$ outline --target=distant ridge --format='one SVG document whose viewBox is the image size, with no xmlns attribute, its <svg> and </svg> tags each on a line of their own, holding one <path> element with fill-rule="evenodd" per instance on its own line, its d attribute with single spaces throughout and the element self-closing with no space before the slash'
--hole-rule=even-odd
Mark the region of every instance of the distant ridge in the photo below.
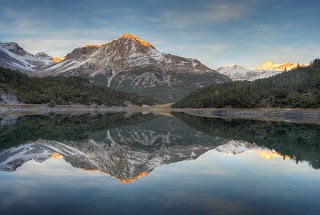
<svg viewBox="0 0 320 215">
<path fill-rule="evenodd" d="M 276 64 L 270 61 L 267 61 L 259 66 L 252 70 L 247 69 L 242 66 L 233 64 L 228 66 L 217 68 L 216 71 L 222 74 L 227 76 L 233 80 L 239 80 L 243 81 L 244 80 L 251 81 L 259 79 L 267 78 L 278 74 L 282 72 L 291 70 L 300 66 L 301 67 L 305 67 L 309 64 L 290 63 Z"/>
<path fill-rule="evenodd" d="M 309 65 L 310 64 L 302 64 L 289 62 L 285 63 L 277 64 L 271 61 L 267 61 L 265 62 L 259 66 L 254 69 L 257 70 L 269 70 L 280 71 L 291 70 L 300 66 L 303 67 L 305 67 Z"/>
</svg>

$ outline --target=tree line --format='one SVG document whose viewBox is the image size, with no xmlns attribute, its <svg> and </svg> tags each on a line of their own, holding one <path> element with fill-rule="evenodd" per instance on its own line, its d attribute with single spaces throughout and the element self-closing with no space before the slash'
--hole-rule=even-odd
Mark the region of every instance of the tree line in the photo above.
<svg viewBox="0 0 320 215">
<path fill-rule="evenodd" d="M 127 100 L 136 105 L 140 105 L 144 104 L 151 105 L 155 103 L 155 100 L 132 93 L 124 93 L 106 87 L 94 85 L 86 79 L 82 77 L 65 77 L 61 76 L 55 77 L 45 77 L 41 78 L 35 77 L 31 77 L 18 71 L 13 70 L 0 67 L 0 91 L 10 92 L 17 96 L 18 100 L 30 104 L 48 104 L 53 105 L 58 104 L 58 105 L 81 104 L 89 105 L 93 104 L 111 106 L 120 106 L 125 105 Z"/>
</svg>

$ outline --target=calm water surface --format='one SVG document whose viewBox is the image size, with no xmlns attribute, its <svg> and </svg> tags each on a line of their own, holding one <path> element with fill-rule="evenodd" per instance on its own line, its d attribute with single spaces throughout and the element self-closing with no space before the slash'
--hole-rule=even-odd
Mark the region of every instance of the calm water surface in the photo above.
<svg viewBox="0 0 320 215">
<path fill-rule="evenodd" d="M 108 114 L 31 116 L 0 116 L 0 214 L 160 214 L 320 214 L 320 125 L 240 120 L 227 120 L 198 117 L 175 113 L 171 116 L 157 116 L 150 114 L 133 114 L 112 113 Z"/>
</svg>

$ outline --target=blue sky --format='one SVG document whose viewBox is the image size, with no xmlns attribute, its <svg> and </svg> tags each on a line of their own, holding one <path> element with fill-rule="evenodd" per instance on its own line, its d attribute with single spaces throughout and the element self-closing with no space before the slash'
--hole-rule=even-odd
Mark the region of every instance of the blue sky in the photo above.
<svg viewBox="0 0 320 215">
<path fill-rule="evenodd" d="M 95 0 L 13 0 L 1 0 L 0 7 L 0 41 L 5 42 L 13 41 L 17 42 L 28 51 L 34 54 L 43 51 L 53 56 L 63 56 L 77 47 L 89 44 L 102 44 L 120 36 L 125 33 L 132 33 L 154 45 L 159 51 L 197 59 L 213 69 L 230 64 L 239 64 L 249 68 L 255 67 L 265 61 L 270 60 L 278 63 L 290 61 L 300 63 L 307 63 L 320 56 L 320 30 L 319 26 L 320 14 L 320 1 L 316 0 L 258 0 L 245 0 L 241 1 L 229 0 L 196 0 L 146 0 L 142 1 L 122 0 L 111 1 Z"/>
</svg>

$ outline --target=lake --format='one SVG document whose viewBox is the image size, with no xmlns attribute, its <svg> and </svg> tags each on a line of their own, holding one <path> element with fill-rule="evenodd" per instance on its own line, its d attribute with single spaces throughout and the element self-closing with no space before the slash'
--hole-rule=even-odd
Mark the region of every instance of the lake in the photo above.
<svg viewBox="0 0 320 215">
<path fill-rule="evenodd" d="M 155 115 L 148 113 L 111 113 L 97 114 L 90 113 L 81 115 L 50 115 L 28 116 L 16 115 L 0 117 L 0 215 L 25 214 L 185 214 L 320 214 L 320 124 L 301 124 L 284 122 L 258 121 L 239 119 L 221 119 L 192 116 L 182 113 L 175 113 L 163 115 Z"/>
</svg>

